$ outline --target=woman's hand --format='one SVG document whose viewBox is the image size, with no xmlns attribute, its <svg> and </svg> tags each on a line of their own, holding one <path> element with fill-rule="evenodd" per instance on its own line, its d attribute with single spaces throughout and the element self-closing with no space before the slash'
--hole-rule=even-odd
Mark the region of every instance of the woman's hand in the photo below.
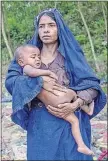
<svg viewBox="0 0 108 161">
<path fill-rule="evenodd" d="M 49 105 L 46 107 L 51 114 L 57 116 L 55 117 L 64 118 L 64 120 L 66 116 L 70 114 L 70 113 L 75 111 L 78 107 L 78 104 L 74 102 L 72 103 L 66 103 L 58 105 L 58 108 L 54 107 Z"/>
<path fill-rule="evenodd" d="M 77 100 L 72 103 L 66 103 L 60 104 L 59 103 L 58 108 L 54 107 L 49 105 L 46 107 L 50 113 L 58 117 L 66 119 L 65 118 L 72 112 L 73 112 L 79 107 L 83 105 L 83 100 L 79 98 Z"/>
</svg>

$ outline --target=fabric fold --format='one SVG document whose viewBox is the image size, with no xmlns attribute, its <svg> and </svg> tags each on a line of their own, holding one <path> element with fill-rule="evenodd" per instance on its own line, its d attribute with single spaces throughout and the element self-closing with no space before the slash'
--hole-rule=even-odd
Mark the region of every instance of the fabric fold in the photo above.
<svg viewBox="0 0 108 161">
<path fill-rule="evenodd" d="M 26 129 L 28 123 L 29 117 L 29 116 L 30 110 L 29 112 L 27 104 L 31 101 L 39 94 L 41 90 L 43 85 L 43 81 L 42 77 L 37 77 L 33 78 L 28 76 L 24 76 L 22 72 L 23 72 L 21 67 L 13 60 L 8 70 L 7 79 L 6 77 L 5 85 L 7 89 L 12 96 L 12 108 L 13 112 L 11 117 L 14 123 L 18 124 L 19 125 L 23 128 Z"/>
</svg>

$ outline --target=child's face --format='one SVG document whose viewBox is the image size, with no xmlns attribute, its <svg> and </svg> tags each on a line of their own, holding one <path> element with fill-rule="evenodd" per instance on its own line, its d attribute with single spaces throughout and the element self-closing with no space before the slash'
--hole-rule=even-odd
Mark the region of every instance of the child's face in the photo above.
<svg viewBox="0 0 108 161">
<path fill-rule="evenodd" d="M 40 68 L 41 64 L 41 57 L 40 52 L 38 48 L 27 48 L 26 50 L 25 48 L 23 60 L 24 65 L 31 65 L 31 66 L 36 68 Z"/>
</svg>

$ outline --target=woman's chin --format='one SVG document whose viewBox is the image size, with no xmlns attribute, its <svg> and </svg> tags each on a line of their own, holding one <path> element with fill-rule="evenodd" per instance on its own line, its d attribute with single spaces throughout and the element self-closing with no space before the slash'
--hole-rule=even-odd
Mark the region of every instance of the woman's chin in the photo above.
<svg viewBox="0 0 108 161">
<path fill-rule="evenodd" d="M 45 39 L 41 41 L 45 44 L 54 44 L 58 41 L 57 40 Z"/>
</svg>

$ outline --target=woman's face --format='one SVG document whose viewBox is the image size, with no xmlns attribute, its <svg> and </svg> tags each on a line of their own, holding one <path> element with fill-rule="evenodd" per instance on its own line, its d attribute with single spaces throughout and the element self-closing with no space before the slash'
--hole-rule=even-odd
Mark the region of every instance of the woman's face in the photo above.
<svg viewBox="0 0 108 161">
<path fill-rule="evenodd" d="M 53 19 L 46 15 L 44 15 L 40 18 L 38 31 L 40 39 L 44 44 L 51 44 L 57 42 L 58 37 L 57 32 L 57 27 L 56 23 Z"/>
</svg>

